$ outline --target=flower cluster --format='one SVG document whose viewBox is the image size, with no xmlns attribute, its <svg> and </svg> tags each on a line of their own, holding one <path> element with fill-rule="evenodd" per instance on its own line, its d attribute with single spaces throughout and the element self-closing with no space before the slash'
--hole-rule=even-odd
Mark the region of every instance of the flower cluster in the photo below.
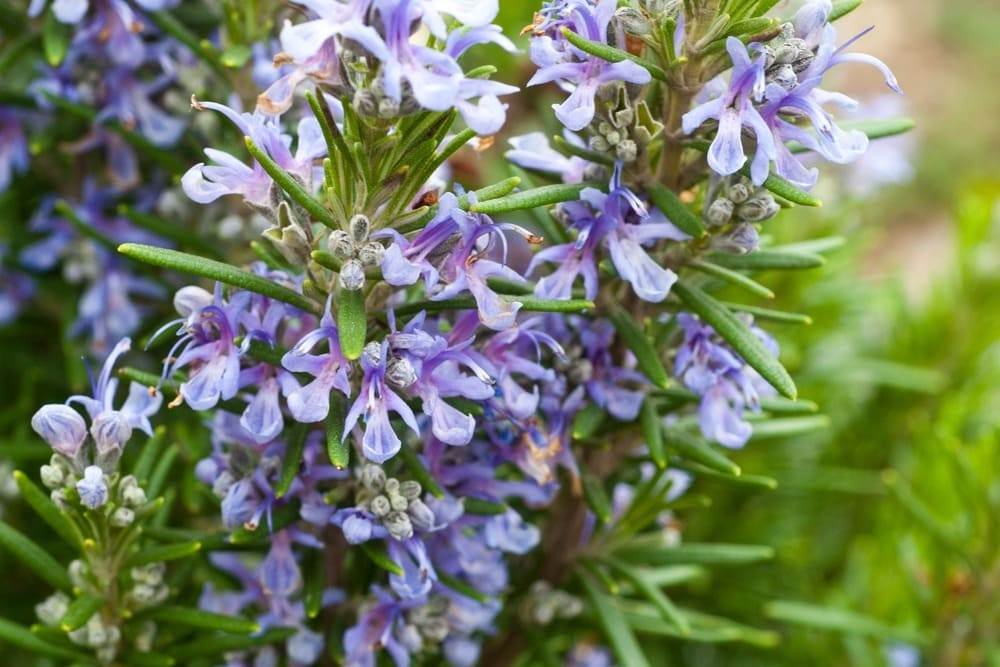
<svg viewBox="0 0 1000 667">
<path fill-rule="evenodd" d="M 829 0 L 810 1 L 786 24 L 763 17 L 687 17 L 680 3 L 642 0 L 620 9 L 616 0 L 547 1 L 529 28 L 535 85 L 555 83 L 569 96 L 553 109 L 566 131 L 551 143 L 539 132 L 510 139 L 516 177 L 473 191 L 448 185 L 449 159 L 472 140 L 485 150 L 503 124 L 513 87 L 490 79 L 495 67 L 465 71 L 459 60 L 472 47 L 515 49 L 493 22 L 499 3 L 458 0 L 312 0 L 281 9 L 280 47 L 269 38 L 242 45 L 249 78 L 224 77 L 237 87 L 265 88 L 247 113 L 236 94 L 223 103 L 190 98 L 199 129 L 236 128 L 243 145 L 195 139 L 206 160 L 185 169 L 179 187 L 192 202 L 231 212 L 259 260 L 250 262 L 160 224 L 155 235 L 136 228 L 162 197 L 163 174 L 139 171 L 133 147 L 174 147 L 186 125 L 160 108 L 188 65 L 218 56 L 215 45 L 190 39 L 162 1 L 53 4 L 55 20 L 77 25 L 66 59 L 34 84 L 38 108 L 96 107 L 92 129 L 77 150 L 106 150 L 111 188 L 90 177 L 77 204 L 47 202 L 31 226 L 48 236 L 22 251 L 22 263 L 48 269 L 61 257 L 64 271 L 88 280 L 76 326 L 100 346 L 137 331 L 144 311 L 134 299 L 161 303 L 170 288 L 176 317 L 147 339 L 164 356 L 160 377 L 129 368 L 129 398 L 118 408 L 112 367 L 130 345 L 126 337 L 112 350 L 90 396 L 39 409 L 31 424 L 58 454 L 40 472 L 58 507 L 125 532 L 151 509 L 138 474 L 122 475 L 122 451 L 136 429 L 152 436 L 150 420 L 164 398 L 204 414 L 198 425 L 170 411 L 200 490 L 182 489 L 192 507 L 218 501 L 218 532 L 194 532 L 220 576 L 202 576 L 195 622 L 170 611 L 149 615 L 165 622 L 253 633 L 252 641 L 228 644 L 227 664 L 317 664 L 324 654 L 341 655 L 346 666 L 374 666 L 384 652 L 396 663 L 505 664 L 532 627 L 582 619 L 587 604 L 606 632 L 620 605 L 607 597 L 621 577 L 644 602 L 629 601 L 629 616 L 668 624 L 671 636 L 687 636 L 705 618 L 680 611 L 646 578 L 662 552 L 682 542 L 675 510 L 699 472 L 732 478 L 740 471 L 722 452 L 745 445 L 763 398 L 796 397 L 775 341 L 737 307 L 711 296 L 720 282 L 760 295 L 771 293 L 744 272 L 821 262 L 814 254 L 770 247 L 760 231 L 786 201 L 809 204 L 815 176 L 792 153 L 808 150 L 836 163 L 857 158 L 868 143 L 864 131 L 839 129 L 822 105 L 850 106 L 847 97 L 817 87 L 831 66 L 854 61 L 885 65 L 837 46 Z M 157 642 L 169 655 L 196 656 L 151 625 L 119 631 L 126 614 L 170 596 L 161 565 L 133 553 L 138 531 L 96 542 L 119 567 L 98 571 L 93 560 L 75 567 L 80 595 L 98 595 L 111 580 L 122 584 L 110 609 L 69 630 L 71 641 L 94 648 L 103 662 Z M 589 635 L 532 647 L 527 660 L 560 651 L 570 665 L 611 665 L 609 651 Z M 141 276 L 108 246 L 127 258 L 212 279 L 214 290 Z M 18 118 L 0 116 L 0 145 L 11 172 L 22 168 Z M 63 622 L 76 602 L 59 593 L 38 608 L 44 623 Z M 97 87 L 81 85 L 79 67 L 97 58 L 109 67 Z M 607 636 L 621 664 L 638 664 L 618 632 Z M 179 43 L 146 29 L 143 12 L 177 36 Z M 158 528 L 151 538 L 168 542 L 191 533 Z M 536 214 L 529 224 L 506 219 L 527 209 Z M 749 306 L 762 320 L 784 314 Z M 13 310 L 25 290 L 9 290 Z M 163 248 L 167 242 L 206 256 Z"/>
</svg>

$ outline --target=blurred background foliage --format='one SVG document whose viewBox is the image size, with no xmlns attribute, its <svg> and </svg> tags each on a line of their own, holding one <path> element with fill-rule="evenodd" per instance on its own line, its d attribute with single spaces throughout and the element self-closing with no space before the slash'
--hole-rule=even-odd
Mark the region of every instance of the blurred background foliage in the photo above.
<svg viewBox="0 0 1000 667">
<path fill-rule="evenodd" d="M 885 109 L 886 115 L 904 113 L 918 120 L 917 132 L 876 145 L 861 163 L 825 175 L 818 188 L 827 206 L 780 215 L 767 232 L 784 244 L 835 234 L 845 241 L 822 270 L 763 277 L 779 296 L 774 306 L 811 315 L 812 326 L 770 325 L 804 397 L 818 403 L 825 418 L 796 425 L 805 431 L 794 438 L 771 439 L 761 432 L 734 458 L 746 472 L 774 476 L 779 487 L 767 492 L 698 480 L 713 506 L 678 516 L 688 540 L 770 544 L 778 556 L 766 564 L 718 571 L 675 592 L 721 613 L 780 632 L 780 648 L 671 643 L 647 652 L 667 665 L 1000 665 L 1000 355 L 1000 122 L 1000 39 L 1000 5 L 990 0 L 913 1 L 869 0 L 840 27 L 844 35 L 876 23 L 864 49 L 890 62 L 907 94 L 902 104 Z M 77 361 L 83 349 L 65 333 L 73 314 L 59 305 L 76 301 L 40 298 L 14 324 L 0 330 L 0 429 L 5 457 L 17 464 L 47 458 L 47 450 L 28 430 L 35 407 L 84 386 L 86 379 Z M 456 180 L 472 188 L 508 174 L 502 156 L 507 136 L 537 129 L 552 99 L 531 89 L 513 98 L 506 132 L 474 159 L 455 165 Z M 0 201 L 1 226 L 16 238 L 37 202 L 12 198 L 10 190 Z M 878 111 L 883 104 L 874 75 L 849 69 L 842 87 Z M 521 86 L 533 72 L 526 57 L 509 56 L 496 49 L 483 58 Z M 30 581 L 5 581 L 1 598 L 13 616 L 30 617 Z M 510 35 L 529 23 L 535 2 L 502 0 L 500 22 Z M 40 288 L 43 295 L 67 289 L 56 275 Z M 10 465 L 3 463 L 0 494 L 11 494 Z M 809 604 L 846 610 L 843 614 L 817 613 Z M 22 514 L 14 502 L 4 512 Z"/>
</svg>

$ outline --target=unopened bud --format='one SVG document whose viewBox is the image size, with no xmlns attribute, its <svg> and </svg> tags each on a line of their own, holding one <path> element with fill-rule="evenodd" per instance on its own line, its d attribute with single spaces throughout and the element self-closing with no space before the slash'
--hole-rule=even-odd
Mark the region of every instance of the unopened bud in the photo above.
<svg viewBox="0 0 1000 667">
<path fill-rule="evenodd" d="M 40 474 L 43 485 L 50 489 L 56 489 L 60 487 L 64 480 L 64 475 L 61 469 L 47 464 L 41 467 Z"/>
<path fill-rule="evenodd" d="M 643 13 L 637 9 L 632 7 L 621 7 L 615 13 L 615 17 L 620 23 L 625 31 L 631 35 L 640 36 L 649 34 L 653 29 L 649 21 Z"/>
<path fill-rule="evenodd" d="M 741 178 L 730 185 L 727 192 L 727 198 L 732 202 L 736 204 L 743 203 L 752 196 L 754 192 L 754 188 L 751 182 L 744 178 Z"/>
<path fill-rule="evenodd" d="M 48 626 L 57 626 L 65 614 L 69 605 L 69 598 L 63 593 L 59 592 L 50 596 L 40 603 L 35 606 L 35 611 L 36 615 L 42 623 Z"/>
<path fill-rule="evenodd" d="M 414 526 L 419 529 L 424 530 L 429 530 L 433 528 L 435 524 L 435 517 L 432 510 L 420 499 L 415 499 L 410 501 L 407 511 Z"/>
<path fill-rule="evenodd" d="M 757 196 L 745 202 L 737 207 L 736 214 L 739 219 L 749 222 L 760 222 L 771 218 L 779 212 L 780 208 L 771 195 L 765 193 Z"/>
<path fill-rule="evenodd" d="M 419 482 L 412 480 L 407 480 L 400 483 L 399 489 L 399 493 L 408 500 L 412 501 L 418 499 L 422 493 L 422 488 Z"/>
<path fill-rule="evenodd" d="M 364 361 L 373 366 L 377 366 L 381 363 L 382 353 L 382 344 L 376 341 L 371 341 L 364 346 L 362 353 L 362 357 Z"/>
<path fill-rule="evenodd" d="M 398 540 L 402 540 L 409 539 L 413 534 L 413 526 L 409 517 L 405 512 L 397 511 L 393 511 L 383 518 L 382 523 L 392 537 Z"/>
<path fill-rule="evenodd" d="M 384 246 L 378 242 L 372 241 L 363 245 L 358 251 L 357 256 L 362 265 L 367 267 L 380 265 L 385 252 Z"/>
<path fill-rule="evenodd" d="M 339 276 L 339 283 L 342 289 L 350 291 L 356 291 L 361 289 L 365 283 L 365 274 L 363 265 L 358 259 L 350 259 L 342 265 Z"/>
<path fill-rule="evenodd" d="M 384 471 L 380 466 L 373 464 L 366 464 L 361 469 L 359 473 L 359 480 L 364 487 L 375 492 L 381 491 L 385 484 L 386 480 L 386 475 Z"/>
<path fill-rule="evenodd" d="M 343 261 L 347 260 L 353 257 L 355 253 L 354 245 L 351 241 L 348 233 L 341 230 L 335 230 L 330 233 L 327 241 L 330 252 L 337 258 Z"/>
<path fill-rule="evenodd" d="M 416 372 L 409 360 L 404 357 L 394 356 L 388 361 L 386 372 L 386 380 L 399 389 L 405 389 L 413 385 L 417 380 Z"/>
<path fill-rule="evenodd" d="M 392 510 L 391 504 L 389 498 L 384 495 L 380 495 L 373 497 L 369 504 L 370 511 L 377 517 L 381 518 L 387 516 Z"/>
<path fill-rule="evenodd" d="M 112 514 L 110 521 L 113 526 L 121 528 L 127 527 L 134 522 L 135 516 L 133 510 L 125 507 L 118 507 Z"/>
<path fill-rule="evenodd" d="M 370 230 L 371 224 L 367 216 L 361 214 L 357 214 L 350 219 L 349 226 L 350 237 L 355 246 L 359 247 L 367 241 Z"/>
<path fill-rule="evenodd" d="M 786 63 L 778 65 L 768 72 L 767 77 L 768 82 L 775 83 L 785 89 L 790 90 L 795 87 L 798 83 L 796 72 L 791 64 Z"/>
<path fill-rule="evenodd" d="M 616 154 L 619 159 L 627 163 L 635 161 L 637 157 L 638 149 L 636 143 L 630 139 L 626 139 L 617 144 L 616 149 Z"/>
<path fill-rule="evenodd" d="M 391 506 L 394 511 L 406 511 L 409 504 L 406 498 L 397 492 L 389 495 L 388 496 Z"/>
<path fill-rule="evenodd" d="M 734 208 L 733 202 L 726 198 L 718 198 L 712 202 L 706 213 L 706 219 L 709 224 L 715 226 L 720 226 L 728 223 L 732 216 Z"/>
</svg>

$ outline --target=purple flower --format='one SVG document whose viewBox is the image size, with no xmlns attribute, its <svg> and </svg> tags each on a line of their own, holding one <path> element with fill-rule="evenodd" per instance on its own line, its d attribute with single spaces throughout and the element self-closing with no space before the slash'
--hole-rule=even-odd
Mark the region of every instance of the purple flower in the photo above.
<svg viewBox="0 0 1000 667">
<path fill-rule="evenodd" d="M 660 239 L 685 240 L 689 237 L 674 226 L 657 209 L 649 210 L 621 181 L 621 164 L 614 171 L 607 195 L 593 188 L 585 188 L 580 195 L 580 201 L 563 204 L 561 210 L 577 233 L 575 242 L 549 247 L 535 255 L 528 270 L 529 275 L 544 263 L 554 262 L 560 266 L 553 272 L 541 278 L 536 285 L 536 294 L 545 298 L 567 299 L 571 297 L 573 284 L 579 275 L 583 274 L 586 297 L 590 299 L 596 297 L 598 285 L 596 249 L 603 244 L 607 249 L 620 277 L 630 283 L 638 296 L 646 301 L 659 302 L 665 299 L 677 277 L 674 272 L 661 266 L 649 256 L 643 246 Z"/>
<path fill-rule="evenodd" d="M 313 161 L 326 153 L 326 145 L 317 121 L 311 117 L 303 118 L 298 124 L 298 143 L 294 154 L 289 150 L 290 138 L 282 133 L 278 119 L 270 117 L 258 112 L 241 114 L 222 104 L 192 100 L 195 109 L 211 109 L 223 114 L 245 135 L 249 137 L 281 167 L 309 188 L 313 182 Z M 272 200 L 273 180 L 256 161 L 250 167 L 231 154 L 207 147 L 204 152 L 216 165 L 199 163 L 189 169 L 182 178 L 182 186 L 187 196 L 198 203 L 207 204 L 224 195 L 239 193 L 249 204 L 269 211 Z"/>
<path fill-rule="evenodd" d="M 48 404 L 40 408 L 32 417 L 31 426 L 54 450 L 71 460 L 75 460 L 79 454 L 87 435 L 87 429 L 86 424 L 80 414 L 68 406 L 60 404 Z"/>
<path fill-rule="evenodd" d="M 557 175 L 566 183 L 578 183 L 584 180 L 584 171 L 590 163 L 576 156 L 568 157 L 552 148 L 546 135 L 542 132 L 533 132 L 528 134 L 511 138 L 509 142 L 512 148 L 503 155 L 507 160 L 524 168 Z M 568 142 L 583 148 L 583 143 L 578 136 L 567 131 L 563 133 Z"/>
<path fill-rule="evenodd" d="M 777 157 L 775 142 L 765 120 L 754 106 L 754 102 L 764 95 L 766 57 L 759 45 L 753 44 L 748 48 L 736 37 L 728 37 L 726 47 L 733 64 L 731 77 L 728 88 L 722 95 L 699 105 L 683 116 L 682 125 L 685 134 L 691 134 L 709 119 L 715 119 L 720 124 L 708 152 L 708 163 L 712 170 L 721 175 L 733 174 L 743 167 L 747 159 L 743 148 L 742 131 L 745 126 L 756 136 L 757 146 L 751 165 L 751 177 L 754 184 L 761 185 L 769 173 L 769 163 Z"/>
<path fill-rule="evenodd" d="M 421 398 L 424 413 L 430 416 L 433 435 L 450 445 L 465 445 L 471 440 L 475 426 L 474 418 L 450 405 L 443 399 L 456 396 L 476 401 L 482 401 L 494 396 L 493 380 L 468 352 L 473 342 L 471 338 L 452 345 L 443 337 L 430 334 L 422 330 L 425 317 L 421 314 L 410 321 L 403 331 L 391 334 L 388 339 L 393 356 L 389 363 L 389 374 L 396 384 Z M 463 368 L 472 371 L 471 375 L 462 371 Z"/>
<path fill-rule="evenodd" d="M 382 233 L 395 239 L 386 250 L 381 266 L 386 283 L 396 286 L 411 285 L 423 276 L 428 293 L 441 282 L 447 283 L 431 296 L 432 300 L 449 299 L 467 291 L 475 298 L 481 322 L 493 330 L 504 330 L 513 324 L 521 304 L 501 297 L 486 284 L 489 277 L 498 277 L 517 282 L 525 282 L 522 277 L 504 264 L 506 260 L 506 241 L 502 230 L 509 230 L 523 235 L 531 242 L 538 242 L 538 237 L 514 225 L 493 222 L 485 215 L 466 212 L 460 208 L 458 198 L 449 192 L 440 199 L 438 214 L 412 241 L 389 229 Z M 490 245 L 494 242 L 501 247 L 500 262 L 488 258 Z"/>
<path fill-rule="evenodd" d="M 818 87 L 827 71 L 835 65 L 846 62 L 861 62 L 873 65 L 884 74 L 887 85 L 896 92 L 901 92 L 895 79 L 883 62 L 869 55 L 842 53 L 845 49 L 872 29 L 863 31 L 838 48 L 835 44 L 837 32 L 829 24 L 820 31 L 821 40 L 810 66 L 798 75 L 797 84 L 789 89 L 775 83 L 768 84 L 765 90 L 765 99 L 760 111 L 772 133 L 777 152 L 777 173 L 806 188 L 815 185 L 817 170 L 804 167 L 784 143 L 795 141 L 835 163 L 843 164 L 851 162 L 864 154 L 868 147 L 868 137 L 861 130 L 844 130 L 838 126 L 822 105 L 833 104 L 849 110 L 857 109 L 857 102 L 843 94 L 826 91 Z M 793 121 L 800 118 L 808 120 L 816 132 L 811 133 Z"/>
<path fill-rule="evenodd" d="M 322 421 L 328 415 L 330 392 L 335 389 L 350 397 L 351 389 L 347 373 L 350 362 L 341 354 L 338 333 L 331 316 L 328 304 L 318 328 L 306 334 L 282 357 L 282 366 L 289 371 L 310 374 L 314 379 L 303 387 L 292 381 L 294 388 L 287 395 L 289 410 L 296 421 L 308 423 Z M 327 350 L 320 354 L 312 354 L 313 349 L 325 342 Z"/>
<path fill-rule="evenodd" d="M 389 420 L 389 411 L 395 412 L 411 430 L 419 435 L 420 431 L 413 412 L 405 402 L 389 385 L 386 380 L 388 357 L 388 342 L 370 342 L 365 346 L 361 359 L 361 364 L 364 374 L 359 395 L 347 415 L 344 433 L 346 439 L 363 414 L 365 425 L 362 441 L 363 451 L 367 459 L 380 464 L 396 455 L 401 445 L 401 441 L 394 431 Z"/>
<path fill-rule="evenodd" d="M 532 40 L 530 56 L 539 69 L 529 82 L 528 87 L 556 81 L 571 94 L 564 102 L 553 106 L 557 117 L 569 130 L 578 131 L 584 129 L 593 119 L 595 112 L 595 97 L 601 85 L 621 81 L 638 84 L 647 84 L 651 79 L 650 72 L 628 59 L 614 64 L 578 50 L 559 36 L 556 40 L 545 34 Z M 596 6 L 581 2 L 565 3 L 564 24 L 587 40 L 606 43 L 608 26 L 617 7 L 617 0 L 601 0 Z"/>
<path fill-rule="evenodd" d="M 527 553 L 539 543 L 540 533 L 538 527 L 523 521 L 522 517 L 516 512 L 508 509 L 504 514 L 493 516 L 487 521 L 484 531 L 485 544 L 491 548 L 514 554 L 522 555 Z"/>
<path fill-rule="evenodd" d="M 675 357 L 675 373 L 687 387 L 700 396 L 699 421 L 702 433 L 706 438 L 731 448 L 743 447 L 752 434 L 752 425 L 743 419 L 743 410 L 748 409 L 756 411 L 760 409 L 760 395 L 774 395 L 774 390 L 732 350 L 722 342 L 713 329 L 688 313 L 679 313 L 677 320 L 684 333 L 684 340 Z M 753 332 L 777 355 L 777 346 L 773 339 L 757 327 L 752 327 Z"/>
<path fill-rule="evenodd" d="M 217 287 L 213 302 L 189 313 L 181 312 L 188 317 L 188 322 L 178 330 L 179 339 L 172 349 L 164 366 L 164 378 L 183 368 L 190 367 L 188 378 L 180 385 L 180 395 L 187 404 L 196 410 L 206 410 L 215 406 L 219 401 L 233 398 L 239 389 L 240 375 L 240 353 L 234 341 L 237 335 L 240 315 L 247 306 L 252 295 L 247 292 L 236 292 L 227 304 L 222 300 L 221 288 Z M 183 350 L 175 358 L 175 352 L 179 349 Z"/>
</svg>

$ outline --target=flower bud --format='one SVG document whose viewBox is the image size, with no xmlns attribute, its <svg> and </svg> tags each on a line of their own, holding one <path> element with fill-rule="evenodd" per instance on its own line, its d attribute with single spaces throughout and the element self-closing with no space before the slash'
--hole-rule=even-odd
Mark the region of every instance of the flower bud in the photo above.
<svg viewBox="0 0 1000 667">
<path fill-rule="evenodd" d="M 364 361 L 373 366 L 377 366 L 381 363 L 382 351 L 382 344 L 376 341 L 371 341 L 364 346 L 362 353 L 362 357 Z"/>
<path fill-rule="evenodd" d="M 342 265 L 339 277 L 339 281 L 341 288 L 350 291 L 356 291 L 361 289 L 365 283 L 365 274 L 363 265 L 358 259 L 350 259 Z"/>
<path fill-rule="evenodd" d="M 756 250 L 759 245 L 759 235 L 757 230 L 752 224 L 743 222 L 737 225 L 728 233 L 718 238 L 712 245 L 721 250 L 738 254 L 745 254 Z"/>
<path fill-rule="evenodd" d="M 104 474 L 100 467 L 91 465 L 86 468 L 84 472 L 84 478 L 76 483 L 76 489 L 80 498 L 80 502 L 86 507 L 93 510 L 102 506 L 107 502 L 108 496 L 108 489 L 104 479 Z"/>
<path fill-rule="evenodd" d="M 652 26 L 646 16 L 640 11 L 633 7 L 621 7 L 615 11 L 615 17 L 619 22 L 627 33 L 637 36 L 641 36 L 649 34 L 652 30 Z"/>
<path fill-rule="evenodd" d="M 379 266 L 385 253 L 385 249 L 383 245 L 375 241 L 370 241 L 362 246 L 358 251 L 357 256 L 363 266 Z"/>
<path fill-rule="evenodd" d="M 383 518 L 383 525 L 392 537 L 398 540 L 409 539 L 413 534 L 413 526 L 409 517 L 405 512 L 393 511 Z"/>
<path fill-rule="evenodd" d="M 381 491 L 385 484 L 386 480 L 386 475 L 384 471 L 380 466 L 373 464 L 366 464 L 361 469 L 359 473 L 359 481 L 365 488 L 376 492 Z"/>
<path fill-rule="evenodd" d="M 105 457 L 112 454 L 123 447 L 132 436 L 132 428 L 124 414 L 118 411 L 105 411 L 97 416 L 94 420 L 90 430 L 96 444 L 98 454 Z"/>
<path fill-rule="evenodd" d="M 433 528 L 435 524 L 435 516 L 432 510 L 420 499 L 410 500 L 407 510 L 413 525 L 420 530 L 429 530 Z"/>
<path fill-rule="evenodd" d="M 134 522 L 135 516 L 133 510 L 125 507 L 118 507 L 113 513 L 110 519 L 111 524 L 116 527 L 123 528 L 129 526 Z"/>
<path fill-rule="evenodd" d="M 625 139 L 616 145 L 616 154 L 619 159 L 626 163 L 636 161 L 638 150 L 636 143 L 630 139 Z"/>
<path fill-rule="evenodd" d="M 341 230 L 335 230 L 330 233 L 327 241 L 329 249 L 332 255 L 340 260 L 345 261 L 353 257 L 355 253 L 355 249 L 348 233 Z"/>
<path fill-rule="evenodd" d="M 41 467 L 40 474 L 43 485 L 50 489 L 56 489 L 61 486 L 65 478 L 61 469 L 57 467 L 46 464 Z"/>
<path fill-rule="evenodd" d="M 129 487 L 122 492 L 122 500 L 125 505 L 129 507 L 134 508 L 141 506 L 146 503 L 147 497 L 144 490 L 136 484 Z"/>
<path fill-rule="evenodd" d="M 86 588 L 88 585 L 88 579 L 90 576 L 89 566 L 83 561 L 79 559 L 75 559 L 68 564 L 67 571 L 73 586 L 77 588 Z"/>
<path fill-rule="evenodd" d="M 793 67 L 791 64 L 780 64 L 768 71 L 767 77 L 768 83 L 775 83 L 785 89 L 790 90 L 798 84 L 797 76 Z"/>
<path fill-rule="evenodd" d="M 35 606 L 35 611 L 36 615 L 43 624 L 49 626 L 58 626 L 62 618 L 65 614 L 68 608 L 70 600 L 64 593 L 57 592 Z"/>
<path fill-rule="evenodd" d="M 369 509 L 375 516 L 380 518 L 385 517 L 393 510 L 389 498 L 384 495 L 378 495 L 371 499 L 369 503 Z"/>
<path fill-rule="evenodd" d="M 409 503 L 405 497 L 404 497 L 397 492 L 388 495 L 390 504 L 393 510 L 398 511 L 406 511 Z"/>
<path fill-rule="evenodd" d="M 739 219 L 748 222 L 760 222 L 771 218 L 779 212 L 780 208 L 771 195 L 764 193 L 753 198 L 739 205 L 736 210 L 736 214 Z"/>
<path fill-rule="evenodd" d="M 86 437 L 86 425 L 81 415 L 68 406 L 60 404 L 50 404 L 42 407 L 34 415 L 31 420 L 31 426 L 54 450 L 72 460 L 76 458 Z"/>
<path fill-rule="evenodd" d="M 191 285 L 183 287 L 174 294 L 173 303 L 175 309 L 182 317 L 189 317 L 193 314 L 198 314 L 203 308 L 212 304 L 214 299 L 212 294 L 206 290 L 200 287 Z"/>
<path fill-rule="evenodd" d="M 351 240 L 356 247 L 363 245 L 368 240 L 371 224 L 367 216 L 361 214 L 357 214 L 350 219 L 349 226 L 349 231 Z"/>
<path fill-rule="evenodd" d="M 740 204 L 748 200 L 753 194 L 755 190 L 751 182 L 748 179 L 740 178 L 730 185 L 727 191 L 727 197 L 733 204 Z"/>
<path fill-rule="evenodd" d="M 398 356 L 394 356 L 388 361 L 386 372 L 386 378 L 389 383 L 401 389 L 406 389 L 413 385 L 417 380 L 416 372 L 411 363 L 406 358 Z"/>
<path fill-rule="evenodd" d="M 352 102 L 353 106 L 360 116 L 375 117 L 379 112 L 379 98 L 370 90 L 362 90 L 355 91 L 354 97 Z"/>
<path fill-rule="evenodd" d="M 726 198 L 720 197 L 712 202 L 707 211 L 705 216 L 708 223 L 713 226 L 720 226 L 728 223 L 732 216 L 734 208 L 733 202 Z"/>
<path fill-rule="evenodd" d="M 410 501 L 418 499 L 422 493 L 422 488 L 419 482 L 412 480 L 407 480 L 400 483 L 399 488 L 399 493 L 405 498 Z"/>
</svg>

